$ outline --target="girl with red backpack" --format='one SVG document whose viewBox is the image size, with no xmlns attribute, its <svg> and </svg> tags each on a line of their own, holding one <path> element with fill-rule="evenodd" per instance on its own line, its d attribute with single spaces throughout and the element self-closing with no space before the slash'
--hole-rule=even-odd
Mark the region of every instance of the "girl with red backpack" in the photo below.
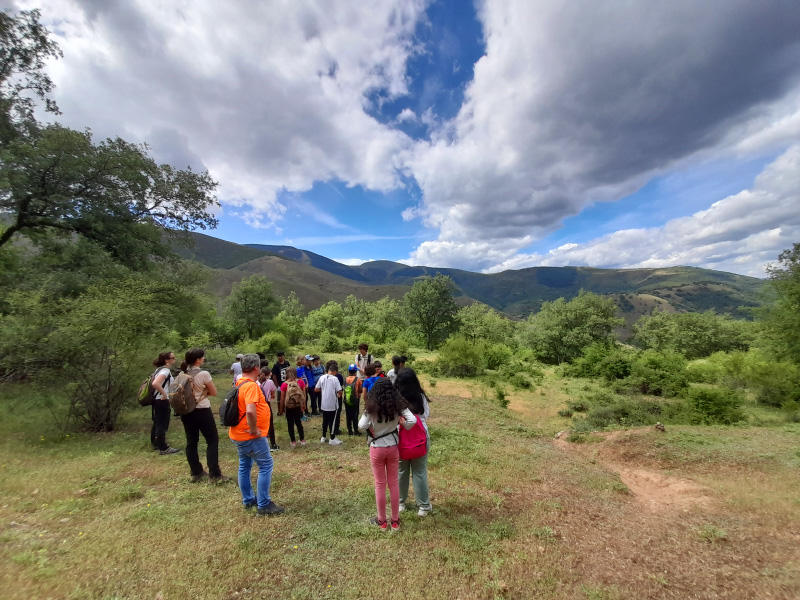
<svg viewBox="0 0 800 600">
<path fill-rule="evenodd" d="M 395 387 L 419 421 L 416 429 L 423 428 L 418 432 L 420 437 L 424 436 L 424 441 L 418 441 L 411 435 L 407 436 L 412 440 L 407 444 L 405 439 L 401 439 L 400 450 L 399 474 L 400 512 L 404 511 L 409 489 L 409 476 L 411 476 L 416 504 L 418 508 L 418 516 L 423 517 L 428 515 L 432 509 L 429 494 L 427 467 L 428 452 L 430 448 L 430 438 L 427 427 L 427 419 L 429 415 L 429 401 L 421 386 L 415 371 L 406 366 L 397 372 Z M 404 451 L 409 453 L 404 457 Z"/>
<path fill-rule="evenodd" d="M 398 446 L 399 439 L 398 424 L 408 431 L 417 423 L 417 419 L 408 409 L 404 400 L 397 392 L 387 378 L 377 380 L 366 396 L 365 411 L 358 423 L 359 430 L 366 431 L 370 449 L 370 458 L 375 484 L 375 492 L 377 516 L 370 519 L 370 523 L 384 530 L 390 529 L 395 530 L 399 529 L 399 495 L 398 472 L 399 457 Z M 387 525 L 385 492 L 388 484 L 390 495 L 391 523 Z"/>
</svg>

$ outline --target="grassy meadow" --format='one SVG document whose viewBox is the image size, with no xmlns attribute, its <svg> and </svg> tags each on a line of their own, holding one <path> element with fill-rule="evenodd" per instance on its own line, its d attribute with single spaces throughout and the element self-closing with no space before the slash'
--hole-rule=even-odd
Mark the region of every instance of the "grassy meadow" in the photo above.
<svg viewBox="0 0 800 600">
<path fill-rule="evenodd" d="M 63 400 L 58 389 L 21 384 L 0 384 L 0 400 L 6 408 L 0 427 L 0 598 L 141 599 L 217 598 L 336 599 L 407 598 L 445 599 L 800 598 L 800 424 L 785 423 L 776 412 L 747 404 L 748 424 L 736 427 L 668 426 L 665 434 L 648 427 L 590 434 L 570 442 L 553 434 L 570 426 L 570 419 L 557 415 L 565 404 L 599 383 L 559 377 L 549 369 L 540 384 L 523 391 L 510 389 L 506 409 L 480 381 L 422 377 L 432 400 L 430 426 L 433 442 L 428 468 L 434 512 L 424 519 L 405 511 L 399 532 L 384 533 L 366 524 L 376 507 L 365 439 L 345 436 L 342 447 L 320 445 L 321 418 L 305 423 L 308 446 L 291 450 L 283 418 L 275 421 L 280 451 L 276 453 L 271 495 L 288 512 L 272 518 L 254 518 L 243 512 L 236 485 L 191 484 L 184 455 L 160 456 L 149 449 L 150 410 L 131 408 L 117 433 L 80 434 L 58 428 Z M 225 431 L 220 430 L 222 472 L 235 477 L 237 458 Z M 180 421 L 173 418 L 167 439 L 178 448 L 185 446 Z M 227 373 L 214 374 L 221 396 L 229 387 Z M 218 369 L 223 370 L 227 357 L 215 356 Z"/>
</svg>

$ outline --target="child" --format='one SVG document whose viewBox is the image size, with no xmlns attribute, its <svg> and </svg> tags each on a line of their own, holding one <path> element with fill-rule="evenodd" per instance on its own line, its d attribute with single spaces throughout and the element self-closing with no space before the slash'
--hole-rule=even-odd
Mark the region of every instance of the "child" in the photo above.
<svg viewBox="0 0 800 600">
<path fill-rule="evenodd" d="M 316 389 L 321 391 L 321 409 L 323 420 L 321 443 L 330 443 L 332 445 L 341 445 L 341 440 L 336 438 L 335 425 L 335 420 L 337 412 L 339 398 L 342 388 L 337 377 L 338 369 L 338 365 L 333 361 L 328 364 L 328 373 L 321 376 L 316 384 Z M 326 435 L 327 430 L 330 432 L 330 442 L 328 442 Z"/>
<path fill-rule="evenodd" d="M 382 366 L 382 362 L 377 360 L 373 363 L 375 367 L 375 376 L 378 377 L 385 377 L 385 373 L 383 371 Z"/>
<path fill-rule="evenodd" d="M 308 397 L 310 394 L 311 385 L 305 369 L 305 355 L 298 355 L 296 358 L 296 364 L 297 380 L 305 382 L 305 388 L 307 391 L 304 407 L 304 421 L 307 421 L 310 416 L 310 413 L 308 407 Z M 313 372 L 312 374 L 311 373 L 313 379 Z"/>
<path fill-rule="evenodd" d="M 394 355 L 392 359 L 393 368 L 387 373 L 387 377 L 394 383 L 395 383 L 397 375 L 400 369 L 404 367 L 407 360 L 407 356 L 400 356 Z"/>
<path fill-rule="evenodd" d="M 261 388 L 267 402 L 270 408 L 270 419 L 269 434 L 271 449 L 273 451 L 280 449 L 276 442 L 274 426 L 274 401 L 276 393 L 276 388 L 274 383 L 271 378 L 271 369 L 267 366 L 261 366 L 258 383 Z"/>
<path fill-rule="evenodd" d="M 303 381 L 296 378 L 296 369 L 290 367 L 285 370 L 286 381 L 281 386 L 281 395 L 279 405 L 279 415 L 286 414 L 289 435 L 292 448 L 296 448 L 295 435 L 294 431 L 296 425 L 299 435 L 301 445 L 306 445 L 304 438 L 304 431 L 302 423 L 303 409 L 305 402 L 305 385 Z"/>
<path fill-rule="evenodd" d="M 360 397 L 362 389 L 362 382 L 358 377 L 358 372 L 357 365 L 351 364 L 348 369 L 349 374 L 345 381 L 345 385 L 343 390 L 343 394 L 346 416 L 346 422 L 348 435 L 359 435 L 357 423 L 359 414 Z"/>
<path fill-rule="evenodd" d="M 407 403 L 410 410 L 422 423 L 425 430 L 427 441 L 425 455 L 408 460 L 400 459 L 399 468 L 400 512 L 404 511 L 409 489 L 409 477 L 413 482 L 414 495 L 418 508 L 418 516 L 423 517 L 427 516 L 432 510 L 429 491 L 427 466 L 428 454 L 430 447 L 430 437 L 427 425 L 427 419 L 430 413 L 429 406 L 429 401 L 414 370 L 410 368 L 404 368 L 397 376 L 395 387 Z"/>
<path fill-rule="evenodd" d="M 363 392 L 366 399 L 366 395 L 374 384 L 379 379 L 376 374 L 376 366 L 373 362 L 373 364 L 367 365 L 364 370 L 364 374 L 366 378 L 362 382 Z"/>
<path fill-rule="evenodd" d="M 388 379 L 378 379 L 367 395 L 365 401 L 365 411 L 358 422 L 358 428 L 367 432 L 370 449 L 370 460 L 374 476 L 377 516 L 370 519 L 370 523 L 378 526 L 383 530 L 387 530 L 385 490 L 388 484 L 390 494 L 391 520 L 391 530 L 399 530 L 399 489 L 398 476 L 399 454 L 397 445 L 399 441 L 398 423 L 408 430 L 416 424 L 417 419 L 406 407 L 405 402 Z"/>
<path fill-rule="evenodd" d="M 320 416 L 319 407 L 319 393 L 315 388 L 316 382 L 318 378 L 323 373 L 315 373 L 313 363 L 313 355 L 305 355 L 305 373 L 308 384 L 308 394 L 310 399 L 311 409 L 311 416 Z"/>
</svg>

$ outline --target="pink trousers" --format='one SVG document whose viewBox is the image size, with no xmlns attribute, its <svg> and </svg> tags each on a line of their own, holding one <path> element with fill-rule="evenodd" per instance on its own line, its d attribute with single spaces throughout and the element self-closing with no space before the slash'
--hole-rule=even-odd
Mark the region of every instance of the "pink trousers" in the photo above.
<svg viewBox="0 0 800 600">
<path fill-rule="evenodd" d="M 375 484 L 375 493 L 378 521 L 386 521 L 386 502 L 385 491 L 388 482 L 390 497 L 391 519 L 396 522 L 399 518 L 399 485 L 398 481 L 399 453 L 397 445 L 386 447 L 370 447 L 370 458 Z"/>
</svg>

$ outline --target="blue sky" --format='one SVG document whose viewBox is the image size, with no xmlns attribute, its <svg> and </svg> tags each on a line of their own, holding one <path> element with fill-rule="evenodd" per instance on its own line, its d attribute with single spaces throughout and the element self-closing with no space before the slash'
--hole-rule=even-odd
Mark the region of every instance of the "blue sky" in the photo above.
<svg viewBox="0 0 800 600">
<path fill-rule="evenodd" d="M 211 234 L 235 242 L 292 245 L 347 262 L 382 259 L 487 272 L 540 265 L 585 265 L 601 267 L 663 267 L 685 264 L 762 276 L 765 265 L 800 237 L 800 3 L 721 0 L 648 3 L 541 0 L 444 0 L 302 1 L 272 5 L 256 1 L 218 4 L 209 0 L 111 3 L 94 0 L 6 1 L 11 10 L 39 6 L 65 57 L 48 65 L 64 124 L 148 144 L 159 161 L 208 170 L 219 183 L 220 227 Z"/>
</svg>

